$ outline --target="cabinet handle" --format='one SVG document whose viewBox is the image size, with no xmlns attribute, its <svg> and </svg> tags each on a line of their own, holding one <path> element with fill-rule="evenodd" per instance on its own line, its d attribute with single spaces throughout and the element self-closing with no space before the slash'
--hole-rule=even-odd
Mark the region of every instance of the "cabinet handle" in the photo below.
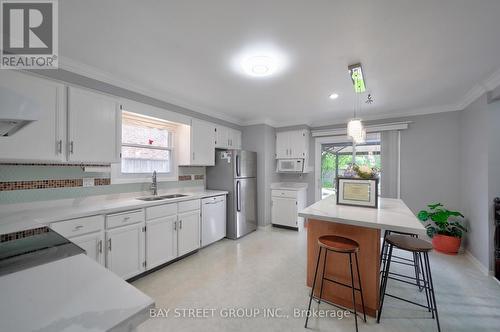
<svg viewBox="0 0 500 332">
<path fill-rule="evenodd" d="M 112 248 L 111 239 L 112 238 L 108 239 L 108 249 L 110 252 Z"/>
<path fill-rule="evenodd" d="M 74 227 L 74 231 L 77 231 L 83 228 L 85 226 L 81 225 L 76 226 Z"/>
<path fill-rule="evenodd" d="M 129 217 L 124 217 L 122 221 L 122 222 L 126 222 L 131 218 Z"/>
<path fill-rule="evenodd" d="M 179 229 L 182 229 L 182 220 L 180 220 L 179 223 Z"/>
<path fill-rule="evenodd" d="M 192 153 L 193 161 L 195 160 L 195 152 Z"/>
<path fill-rule="evenodd" d="M 69 150 L 70 154 L 73 154 L 74 152 L 74 142 L 72 141 L 70 142 L 70 146 Z"/>
<path fill-rule="evenodd" d="M 174 231 L 178 230 L 177 229 L 177 221 L 175 221 L 174 224 Z"/>
<path fill-rule="evenodd" d="M 62 152 L 62 140 L 59 140 L 57 143 L 57 151 L 60 155 Z"/>
<path fill-rule="evenodd" d="M 102 240 L 100 240 L 99 239 L 98 248 L 99 253 L 102 253 Z"/>
</svg>

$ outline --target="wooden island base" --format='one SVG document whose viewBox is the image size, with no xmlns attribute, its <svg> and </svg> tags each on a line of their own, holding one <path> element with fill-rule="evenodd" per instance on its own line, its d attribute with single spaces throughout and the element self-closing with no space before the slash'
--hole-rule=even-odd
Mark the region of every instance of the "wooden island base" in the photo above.
<svg viewBox="0 0 500 332">
<path fill-rule="evenodd" d="M 329 221 L 324 221 L 313 219 L 308 219 L 307 224 L 307 286 L 312 287 L 319 248 L 318 243 L 318 238 L 323 235 L 336 235 L 353 239 L 359 243 L 360 249 L 358 256 L 366 314 L 375 317 L 379 304 L 380 252 L 380 230 L 372 228 L 342 224 Z M 329 252 L 327 258 L 327 264 L 325 276 L 345 284 L 351 285 L 349 262 L 349 255 Z M 352 309 L 352 289 L 326 281 L 324 281 L 322 298 L 328 301 L 344 307 Z M 324 255 L 322 253 L 314 294 L 319 297 Z M 361 297 L 356 290 L 356 305 L 358 312 L 362 312 Z M 356 288 L 359 285 L 355 267 L 355 263 L 353 258 L 354 277 Z"/>
</svg>

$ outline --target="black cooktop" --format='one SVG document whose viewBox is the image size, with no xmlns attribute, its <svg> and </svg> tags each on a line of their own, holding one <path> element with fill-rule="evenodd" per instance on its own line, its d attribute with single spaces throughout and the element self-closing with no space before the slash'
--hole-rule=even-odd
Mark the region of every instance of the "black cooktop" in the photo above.
<svg viewBox="0 0 500 332">
<path fill-rule="evenodd" d="M 85 251 L 67 239 L 56 232 L 48 228 L 42 228 L 42 231 L 35 234 L 29 234 L 30 232 L 26 232 L 28 235 L 13 239 L 6 240 L 0 243 L 0 276 L 8 274 L 50 262 L 68 257 L 82 253 L 85 253 Z"/>
</svg>

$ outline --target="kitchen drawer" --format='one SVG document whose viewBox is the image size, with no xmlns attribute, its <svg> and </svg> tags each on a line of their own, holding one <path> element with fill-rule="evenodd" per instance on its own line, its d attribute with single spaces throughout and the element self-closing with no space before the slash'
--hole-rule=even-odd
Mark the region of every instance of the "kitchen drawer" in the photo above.
<svg viewBox="0 0 500 332">
<path fill-rule="evenodd" d="M 282 197 L 293 198 L 297 198 L 297 196 L 298 192 L 293 190 L 272 190 L 272 197 Z"/>
<path fill-rule="evenodd" d="M 63 236 L 68 238 L 85 234 L 102 231 L 104 228 L 104 216 L 100 215 L 94 215 L 96 216 L 91 216 L 52 223 L 50 226 L 50 228 Z"/>
<path fill-rule="evenodd" d="M 160 205 L 146 208 L 145 211 L 146 215 L 146 219 L 149 220 L 161 217 L 163 217 L 177 214 L 177 210 L 178 206 L 177 203 L 172 203 L 170 204 Z"/>
<path fill-rule="evenodd" d="M 184 212 L 201 209 L 200 208 L 200 201 L 198 198 L 197 200 L 193 200 L 180 202 L 178 204 L 178 211 L 179 213 Z"/>
<path fill-rule="evenodd" d="M 108 229 L 132 224 L 142 222 L 144 221 L 144 212 L 141 208 L 141 210 L 137 210 L 124 212 L 110 215 L 106 215 L 106 228 Z"/>
</svg>

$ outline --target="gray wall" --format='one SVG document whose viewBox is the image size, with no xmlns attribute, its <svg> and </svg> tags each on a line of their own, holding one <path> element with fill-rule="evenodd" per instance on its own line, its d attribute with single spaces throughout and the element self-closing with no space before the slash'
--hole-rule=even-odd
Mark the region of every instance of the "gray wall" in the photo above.
<svg viewBox="0 0 500 332">
<path fill-rule="evenodd" d="M 275 130 L 273 127 L 263 124 L 244 127 L 242 133 L 242 148 L 246 150 L 257 152 L 257 186 L 258 198 L 257 202 L 258 208 L 258 222 L 259 226 L 265 226 L 271 224 L 271 199 L 270 184 L 276 181 L 275 164 Z"/>
<path fill-rule="evenodd" d="M 460 161 L 460 182 L 461 186 L 460 191 L 461 209 L 466 217 L 469 227 L 469 231 L 466 237 L 466 249 L 486 267 L 490 267 L 489 258 L 489 219 L 488 208 L 489 204 L 488 179 L 489 158 L 488 143 L 488 107 L 486 97 L 483 95 L 460 113 L 460 144 L 461 148 Z"/>
</svg>

